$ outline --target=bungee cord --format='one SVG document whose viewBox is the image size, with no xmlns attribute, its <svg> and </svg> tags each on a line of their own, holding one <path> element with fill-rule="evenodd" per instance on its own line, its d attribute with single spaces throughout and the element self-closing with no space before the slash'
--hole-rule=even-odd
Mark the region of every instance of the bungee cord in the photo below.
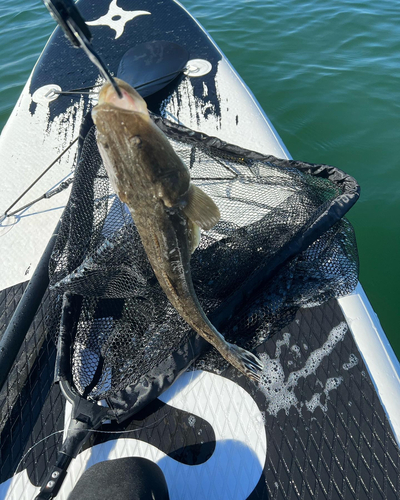
<svg viewBox="0 0 400 500">
<path fill-rule="evenodd" d="M 80 136 L 78 136 L 69 144 L 49 166 L 28 186 L 25 190 L 4 212 L 0 217 L 0 223 L 4 221 L 8 217 L 14 215 L 19 212 L 31 206 L 42 199 L 49 198 L 67 188 L 73 180 L 73 179 L 62 182 L 60 186 L 51 191 L 47 192 L 43 195 L 35 200 L 17 209 L 10 213 L 10 211 L 37 183 L 62 157 L 78 140 Z"/>
</svg>

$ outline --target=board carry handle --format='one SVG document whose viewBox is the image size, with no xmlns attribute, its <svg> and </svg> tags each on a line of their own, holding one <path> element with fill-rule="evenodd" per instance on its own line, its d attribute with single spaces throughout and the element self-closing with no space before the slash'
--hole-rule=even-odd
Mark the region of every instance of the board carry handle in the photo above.
<svg viewBox="0 0 400 500">
<path fill-rule="evenodd" d="M 90 30 L 75 4 L 74 5 L 73 0 L 43 0 L 51 15 L 61 28 L 74 47 L 82 49 L 91 61 L 99 70 L 103 77 L 111 83 L 119 97 L 122 98 L 122 93 L 118 85 L 105 64 L 94 49 L 91 43 L 92 37 Z"/>
</svg>

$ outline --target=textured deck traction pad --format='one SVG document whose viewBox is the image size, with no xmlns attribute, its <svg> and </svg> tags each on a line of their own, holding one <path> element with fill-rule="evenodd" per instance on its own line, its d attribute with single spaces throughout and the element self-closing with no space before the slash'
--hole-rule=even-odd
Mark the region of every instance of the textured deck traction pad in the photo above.
<svg viewBox="0 0 400 500">
<path fill-rule="evenodd" d="M 400 453 L 389 424 L 364 364 L 336 300 L 331 300 L 320 307 L 299 310 L 294 321 L 258 350 L 266 365 L 263 387 L 258 392 L 241 376 L 237 377 L 234 369 L 228 369 L 224 374 L 243 387 L 254 399 L 264 417 L 267 443 L 267 455 L 263 473 L 257 485 L 248 498 L 253 499 L 326 499 L 397 499 L 400 488 Z M 48 382 L 55 356 L 48 342 L 44 342 L 41 353 L 33 365 L 27 382 L 31 390 L 22 392 L 0 436 L 2 465 L 1 482 L 7 479 L 31 445 L 63 427 L 63 403 L 57 387 L 50 388 Z M 149 443 L 183 464 L 201 466 L 212 456 L 215 446 L 215 436 L 212 425 L 198 417 L 188 426 L 189 414 L 156 400 L 132 420 L 120 426 L 113 424 L 103 425 L 102 430 L 135 430 L 122 436 Z M 62 434 L 57 434 L 34 448 L 22 461 L 32 483 L 39 486 L 55 459 L 55 450 Z M 119 437 L 114 434 L 97 434 L 88 445 L 98 444 Z M 188 483 L 187 498 L 198 498 L 198 492 L 191 491 Z"/>
<path fill-rule="evenodd" d="M 317 308 L 300 310 L 295 320 L 272 341 L 265 344 L 265 352 L 283 368 L 285 382 L 281 383 L 290 391 L 289 376 L 297 371 L 303 370 L 315 353 L 316 372 L 300 378 L 292 391 L 298 402 L 297 407 L 292 405 L 285 411 L 279 409 L 279 397 L 277 406 L 267 402 L 266 423 L 268 448 L 266 466 L 264 470 L 267 495 L 261 493 L 264 486 L 260 482 L 251 498 L 285 498 L 396 499 L 400 488 L 400 455 L 395 439 L 377 394 L 336 300 L 332 300 Z M 276 356 L 277 347 L 282 342 L 281 356 Z M 323 344 L 325 352 L 317 352 Z M 265 402 L 259 402 L 260 407 L 265 406 Z M 278 409 L 277 416 L 272 415 Z"/>
</svg>

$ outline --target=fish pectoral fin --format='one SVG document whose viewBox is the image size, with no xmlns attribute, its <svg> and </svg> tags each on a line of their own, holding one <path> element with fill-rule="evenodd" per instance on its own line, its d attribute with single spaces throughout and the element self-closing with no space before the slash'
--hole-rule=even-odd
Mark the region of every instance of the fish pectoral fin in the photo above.
<svg viewBox="0 0 400 500">
<path fill-rule="evenodd" d="M 201 237 L 200 230 L 199 226 L 190 219 L 188 219 L 188 236 L 189 246 L 191 254 L 195 251 L 198 246 L 200 242 Z"/>
<path fill-rule="evenodd" d="M 216 225 L 220 218 L 220 212 L 217 206 L 211 198 L 203 191 L 198 187 L 193 184 L 191 184 L 187 192 L 183 198 L 183 200 L 186 204 L 182 209 L 186 216 L 199 227 L 205 230 L 209 230 Z"/>
</svg>

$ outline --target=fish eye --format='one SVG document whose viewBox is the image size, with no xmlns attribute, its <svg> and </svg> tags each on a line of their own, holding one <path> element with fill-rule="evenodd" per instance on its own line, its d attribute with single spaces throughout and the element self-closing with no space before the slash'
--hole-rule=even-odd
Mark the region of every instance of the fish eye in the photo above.
<svg viewBox="0 0 400 500">
<path fill-rule="evenodd" d="M 139 148 L 142 146 L 142 140 L 140 136 L 138 135 L 137 135 L 130 137 L 130 139 L 129 140 L 131 144 Z"/>
</svg>

